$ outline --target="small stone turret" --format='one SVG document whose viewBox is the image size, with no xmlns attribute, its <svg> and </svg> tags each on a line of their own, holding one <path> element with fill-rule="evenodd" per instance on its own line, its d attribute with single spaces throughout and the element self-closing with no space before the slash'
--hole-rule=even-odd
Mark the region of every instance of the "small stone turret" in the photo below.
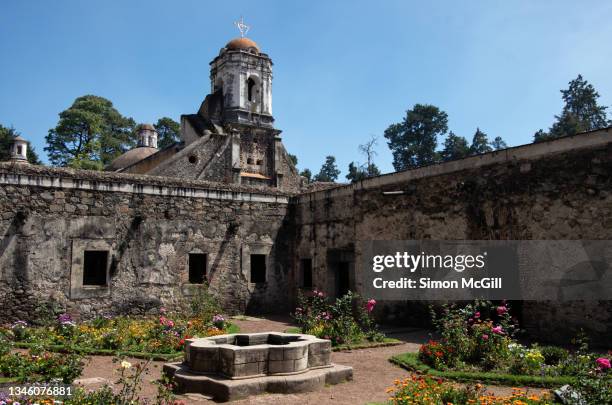
<svg viewBox="0 0 612 405">
<path fill-rule="evenodd" d="M 27 151 L 28 145 L 27 141 L 20 136 L 16 136 L 13 140 L 13 144 L 12 144 L 10 153 L 11 155 L 11 161 L 27 163 Z"/>
</svg>

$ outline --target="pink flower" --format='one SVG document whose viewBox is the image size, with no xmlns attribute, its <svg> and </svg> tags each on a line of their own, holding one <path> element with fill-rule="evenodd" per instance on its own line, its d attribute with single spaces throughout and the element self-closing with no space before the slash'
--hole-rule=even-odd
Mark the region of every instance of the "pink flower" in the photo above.
<svg viewBox="0 0 612 405">
<path fill-rule="evenodd" d="M 475 320 L 476 319 L 480 318 L 480 314 L 481 316 L 480 312 L 476 312 L 474 315 Z"/>
<path fill-rule="evenodd" d="M 376 304 L 376 301 L 373 299 L 371 299 L 367 301 L 366 308 L 368 312 L 372 312 Z"/>
<path fill-rule="evenodd" d="M 504 315 L 508 311 L 506 306 L 498 306 L 497 309 L 497 313 L 499 316 Z"/>
<path fill-rule="evenodd" d="M 490 337 L 486 334 L 483 334 L 482 336 L 482 340 L 487 341 L 489 338 Z"/>
<path fill-rule="evenodd" d="M 599 370 L 606 370 L 611 368 L 611 363 L 609 359 L 601 357 L 603 358 L 597 358 L 596 363 L 598 366 Z"/>
<path fill-rule="evenodd" d="M 502 326 L 497 326 L 493 328 L 492 327 L 492 332 L 496 334 L 501 335 L 504 333 Z"/>
</svg>

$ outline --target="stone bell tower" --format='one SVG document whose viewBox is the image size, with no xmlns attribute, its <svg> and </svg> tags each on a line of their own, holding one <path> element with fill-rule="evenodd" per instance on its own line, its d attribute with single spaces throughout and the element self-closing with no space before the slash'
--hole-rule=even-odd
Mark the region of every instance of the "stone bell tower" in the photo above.
<svg viewBox="0 0 612 405">
<path fill-rule="evenodd" d="M 272 61 L 267 54 L 262 53 L 258 44 L 243 35 L 249 30 L 241 21 L 238 25 L 241 30 L 242 36 L 229 41 L 219 54 L 210 64 L 211 94 L 221 93 L 223 97 L 224 117 L 225 121 L 243 124 L 250 124 L 266 126 L 272 126 L 274 121 L 272 114 Z"/>
<path fill-rule="evenodd" d="M 185 114 L 181 116 L 181 143 L 158 152 L 155 168 L 149 161 L 147 167 L 142 166 L 150 174 L 207 180 L 292 191 L 298 191 L 301 186 L 300 178 L 282 143 L 280 130 L 275 128 L 272 112 L 272 61 L 268 55 L 262 52 L 259 44 L 245 36 L 249 28 L 242 20 L 235 22 L 242 36 L 230 40 L 210 63 L 210 91 L 195 114 Z"/>
</svg>

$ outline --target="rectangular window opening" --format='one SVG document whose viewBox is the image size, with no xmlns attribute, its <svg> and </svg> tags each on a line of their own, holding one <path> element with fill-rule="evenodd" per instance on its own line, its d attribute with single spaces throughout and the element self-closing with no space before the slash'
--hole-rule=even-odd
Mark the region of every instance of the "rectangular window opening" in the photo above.
<svg viewBox="0 0 612 405">
<path fill-rule="evenodd" d="M 306 289 L 311 289 L 312 287 L 312 259 L 308 258 L 307 259 L 303 259 L 301 260 L 302 268 L 302 287 Z"/>
<path fill-rule="evenodd" d="M 200 253 L 189 253 L 189 283 L 194 284 L 201 284 L 207 280 L 207 255 Z"/>
<path fill-rule="evenodd" d="M 266 283 L 266 255 L 260 254 L 252 254 L 250 257 L 250 279 L 251 283 Z"/>
<path fill-rule="evenodd" d="M 102 251 L 86 250 L 84 253 L 83 278 L 83 286 L 107 286 L 107 277 L 108 259 L 109 251 Z"/>
<path fill-rule="evenodd" d="M 349 283 L 349 262 L 338 262 L 336 266 L 336 297 L 339 298 L 344 296 L 348 292 L 350 288 Z"/>
</svg>

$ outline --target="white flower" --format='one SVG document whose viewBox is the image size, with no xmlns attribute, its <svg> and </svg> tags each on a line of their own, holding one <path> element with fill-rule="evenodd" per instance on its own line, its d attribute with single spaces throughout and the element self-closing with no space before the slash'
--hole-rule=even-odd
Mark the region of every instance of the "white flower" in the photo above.
<svg viewBox="0 0 612 405">
<path fill-rule="evenodd" d="M 125 369 L 127 369 L 131 367 L 133 365 L 129 362 L 124 360 L 124 361 L 121 362 L 121 367 Z"/>
</svg>

